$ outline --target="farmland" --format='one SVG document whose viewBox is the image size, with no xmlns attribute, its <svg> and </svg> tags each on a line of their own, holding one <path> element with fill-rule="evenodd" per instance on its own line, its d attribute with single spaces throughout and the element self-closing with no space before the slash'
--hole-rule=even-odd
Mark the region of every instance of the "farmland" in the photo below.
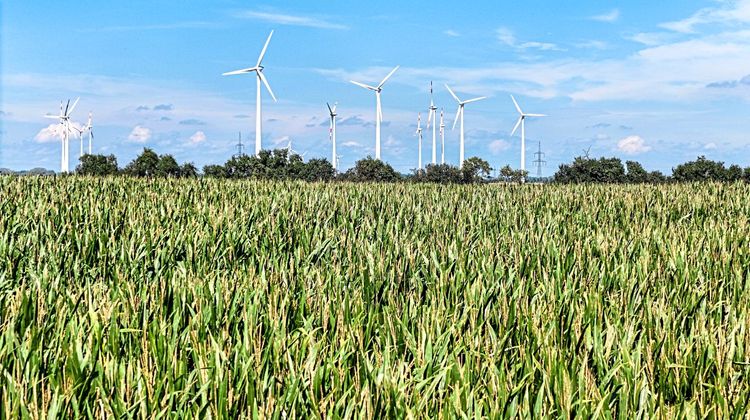
<svg viewBox="0 0 750 420">
<path fill-rule="evenodd" d="M 368 184 L 62 177 L 0 177 L 0 417 L 97 416 L 277 417 L 320 417 L 595 416 L 626 418 L 649 416 L 743 417 L 748 410 L 750 362 L 750 186 L 743 184 L 557 186 Z"/>
</svg>

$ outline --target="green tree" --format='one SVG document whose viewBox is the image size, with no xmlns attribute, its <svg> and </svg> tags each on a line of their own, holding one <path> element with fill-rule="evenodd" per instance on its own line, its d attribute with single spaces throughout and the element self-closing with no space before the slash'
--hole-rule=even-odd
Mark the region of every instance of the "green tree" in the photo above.
<svg viewBox="0 0 750 420">
<path fill-rule="evenodd" d="M 144 148 L 143 152 L 134 160 L 127 165 L 124 170 L 125 174 L 140 177 L 151 177 L 156 175 L 160 160 L 158 155 L 150 148 Z"/>
<path fill-rule="evenodd" d="M 181 172 L 180 169 L 181 169 L 179 165 L 172 155 L 167 154 L 159 157 L 159 161 L 157 165 L 156 176 L 163 177 L 179 177 Z"/>
<path fill-rule="evenodd" d="M 626 182 L 633 183 L 644 183 L 649 182 L 650 178 L 649 174 L 643 167 L 639 162 L 627 160 L 626 163 L 626 167 L 627 173 L 625 177 Z"/>
<path fill-rule="evenodd" d="M 83 175 L 99 176 L 116 175 L 118 171 L 117 160 L 114 155 L 93 155 L 85 154 L 80 159 L 80 163 L 76 168 L 76 173 Z"/>
<path fill-rule="evenodd" d="M 743 170 L 739 165 L 733 164 L 727 169 L 726 173 L 726 177 L 727 181 L 732 182 L 734 182 L 742 180 L 743 176 Z"/>
<path fill-rule="evenodd" d="M 310 182 L 321 181 L 328 181 L 334 178 L 335 174 L 335 170 L 329 161 L 325 159 L 312 159 L 305 164 L 304 163 L 299 179 L 303 179 Z"/>
<path fill-rule="evenodd" d="M 223 178 L 227 177 L 226 171 L 224 165 L 218 165 L 212 164 L 210 165 L 205 165 L 203 168 L 203 175 L 207 177 L 219 178 Z"/>
<path fill-rule="evenodd" d="M 554 176 L 554 182 L 561 183 L 623 183 L 627 181 L 624 167 L 620 159 L 614 157 L 608 158 L 593 159 L 582 157 L 576 157 L 571 164 L 562 164 Z"/>
<path fill-rule="evenodd" d="M 180 168 L 180 177 L 187 178 L 196 178 L 198 174 L 198 172 L 196 166 L 191 162 L 185 162 Z"/>
<path fill-rule="evenodd" d="M 728 180 L 728 174 L 723 162 L 712 161 L 703 156 L 699 156 L 696 160 L 681 164 L 674 168 L 672 177 L 677 181 L 682 182 L 717 181 L 724 181 Z"/>
<path fill-rule="evenodd" d="M 461 171 L 457 167 L 446 164 L 428 164 L 424 170 L 417 173 L 415 176 L 414 180 L 418 182 L 424 182 L 446 184 L 457 184 L 463 182 L 463 177 Z"/>
<path fill-rule="evenodd" d="M 478 157 L 472 157 L 464 161 L 463 167 L 461 169 L 463 180 L 466 183 L 470 183 L 481 182 L 487 180 L 492 170 L 490 164 L 486 161 Z"/>
<path fill-rule="evenodd" d="M 357 161 L 354 167 L 348 170 L 342 177 L 343 180 L 358 182 L 365 182 L 369 181 L 380 182 L 395 182 L 400 180 L 401 176 L 388 164 L 380 160 L 374 159 L 369 155 L 367 158 Z"/>
</svg>

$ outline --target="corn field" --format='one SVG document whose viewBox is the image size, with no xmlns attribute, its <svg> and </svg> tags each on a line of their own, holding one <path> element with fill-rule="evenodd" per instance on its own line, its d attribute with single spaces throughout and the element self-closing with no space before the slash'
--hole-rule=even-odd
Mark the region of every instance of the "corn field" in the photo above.
<svg viewBox="0 0 750 420">
<path fill-rule="evenodd" d="M 750 410 L 750 198 L 749 185 L 557 186 L 366 184 L 196 180 L 140 180 L 124 178 L 40 177 L 0 177 L 0 418 L 112 417 L 267 418 L 492 418 L 585 417 L 618 418 L 685 417 L 744 418 Z"/>
</svg>

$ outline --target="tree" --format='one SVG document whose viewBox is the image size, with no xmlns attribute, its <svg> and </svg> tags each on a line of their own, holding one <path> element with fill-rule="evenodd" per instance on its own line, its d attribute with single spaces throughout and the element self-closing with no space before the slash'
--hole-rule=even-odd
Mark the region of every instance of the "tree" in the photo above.
<svg viewBox="0 0 750 420">
<path fill-rule="evenodd" d="M 684 163 L 679 165 L 673 169 L 673 177 L 676 181 L 685 182 L 714 181 L 724 181 L 728 180 L 728 174 L 723 162 L 718 162 L 707 159 L 705 156 L 699 156 L 696 160 Z"/>
<path fill-rule="evenodd" d="M 325 159 L 312 159 L 305 164 L 304 164 L 299 178 L 309 182 L 324 181 L 328 181 L 334 178 L 335 174 L 335 170 L 329 161 Z"/>
<path fill-rule="evenodd" d="M 197 169 L 195 165 L 191 162 L 185 162 L 180 168 L 180 177 L 187 178 L 196 178 L 197 176 Z"/>
<path fill-rule="evenodd" d="M 649 182 L 650 178 L 648 173 L 639 162 L 628 160 L 630 161 L 626 161 L 626 167 L 627 173 L 625 177 L 626 182 L 633 183 L 644 183 Z"/>
<path fill-rule="evenodd" d="M 726 174 L 727 181 L 732 182 L 734 182 L 742 180 L 743 176 L 743 171 L 741 167 L 739 165 L 733 164 L 727 169 Z"/>
<path fill-rule="evenodd" d="M 368 156 L 367 158 L 357 161 L 354 167 L 348 170 L 342 177 L 343 180 L 358 182 L 366 182 L 370 181 L 379 182 L 395 182 L 400 180 L 401 176 L 388 164 L 380 160 Z"/>
<path fill-rule="evenodd" d="M 571 164 L 562 164 L 554 176 L 554 181 L 560 183 L 621 183 L 626 182 L 625 169 L 620 159 L 616 158 L 607 158 L 593 159 L 582 157 L 576 157 Z"/>
<path fill-rule="evenodd" d="M 96 176 L 101 176 L 116 175 L 118 171 L 117 160 L 115 156 L 111 154 L 107 156 L 103 155 L 93 155 L 85 154 L 80 159 L 80 163 L 76 168 L 76 173 L 83 175 Z"/>
<path fill-rule="evenodd" d="M 743 178 L 745 182 L 750 182 L 750 167 L 748 167 L 744 169 L 743 174 Z"/>
<path fill-rule="evenodd" d="M 218 178 L 223 178 L 227 177 L 226 171 L 224 166 L 212 164 L 213 165 L 205 165 L 203 168 L 203 175 L 207 177 Z"/>
<path fill-rule="evenodd" d="M 461 169 L 463 180 L 466 183 L 481 182 L 487 180 L 492 170 L 490 164 L 486 161 L 478 157 L 472 157 L 464 161 L 463 166 Z"/>
<path fill-rule="evenodd" d="M 181 172 L 179 165 L 172 155 L 167 154 L 159 157 L 159 161 L 157 165 L 156 176 L 163 177 L 179 177 Z"/>
<path fill-rule="evenodd" d="M 414 180 L 418 182 L 424 182 L 446 184 L 457 184 L 463 182 L 463 177 L 461 171 L 457 167 L 446 164 L 428 164 L 424 170 L 416 173 Z"/>
<path fill-rule="evenodd" d="M 134 160 L 127 165 L 124 170 L 125 173 L 132 176 L 143 177 L 151 177 L 156 175 L 160 161 L 159 157 L 152 149 L 144 148 L 143 152 Z"/>
</svg>

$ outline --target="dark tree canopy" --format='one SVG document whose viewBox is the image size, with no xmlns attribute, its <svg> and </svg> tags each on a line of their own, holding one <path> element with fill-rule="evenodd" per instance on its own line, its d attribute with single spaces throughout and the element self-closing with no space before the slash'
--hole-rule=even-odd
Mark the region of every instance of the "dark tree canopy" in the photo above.
<svg viewBox="0 0 750 420">
<path fill-rule="evenodd" d="M 127 165 L 124 170 L 125 174 L 138 177 L 152 177 L 157 175 L 159 164 L 159 157 L 152 149 L 144 148 L 143 152 L 134 160 Z"/>
<path fill-rule="evenodd" d="M 356 182 L 395 182 L 400 180 L 401 176 L 388 164 L 380 160 L 368 156 L 367 158 L 357 161 L 354 168 L 349 169 L 343 176 L 344 180 Z"/>
<path fill-rule="evenodd" d="M 102 176 L 115 175 L 118 173 L 117 158 L 113 155 L 93 155 L 85 154 L 80 159 L 80 163 L 76 169 L 76 173 L 83 175 L 96 176 Z"/>
<path fill-rule="evenodd" d="M 465 160 L 461 169 L 462 176 L 465 183 L 471 183 L 484 181 L 488 179 L 491 173 L 492 168 L 488 162 L 478 157 L 472 157 Z"/>
</svg>

